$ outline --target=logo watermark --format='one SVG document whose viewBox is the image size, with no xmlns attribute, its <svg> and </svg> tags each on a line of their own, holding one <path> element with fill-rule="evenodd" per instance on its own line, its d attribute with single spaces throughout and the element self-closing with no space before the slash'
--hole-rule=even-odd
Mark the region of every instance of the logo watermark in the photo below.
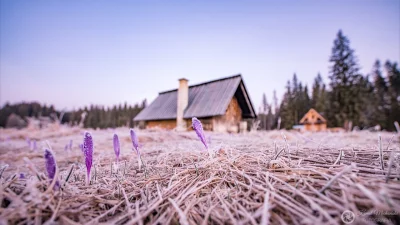
<svg viewBox="0 0 400 225">
<path fill-rule="evenodd" d="M 345 210 L 342 214 L 341 217 L 342 221 L 346 224 L 350 224 L 354 222 L 355 218 L 355 214 L 353 212 L 349 210 Z"/>
<path fill-rule="evenodd" d="M 347 224 L 351 224 L 355 221 L 356 217 L 360 217 L 361 220 L 365 221 L 376 222 L 374 223 L 382 222 L 387 223 L 392 222 L 393 224 L 394 220 L 391 217 L 400 215 L 400 213 L 396 211 L 379 211 L 373 210 L 365 211 L 361 211 L 354 213 L 355 212 L 349 210 L 345 210 L 341 215 L 341 219 L 343 223 Z"/>
</svg>

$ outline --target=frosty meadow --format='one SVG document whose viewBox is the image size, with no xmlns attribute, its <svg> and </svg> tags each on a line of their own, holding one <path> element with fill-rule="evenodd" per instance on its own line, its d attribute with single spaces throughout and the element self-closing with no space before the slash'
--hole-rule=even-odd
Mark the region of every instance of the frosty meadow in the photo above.
<svg viewBox="0 0 400 225">
<path fill-rule="evenodd" d="M 346 133 L 304 133 L 284 131 L 256 132 L 233 134 L 182 132 L 159 130 L 134 130 L 126 128 L 102 130 L 90 130 L 61 126 L 56 129 L 29 130 L 1 129 L 0 159 L 1 163 L 1 200 L 0 217 L 2 223 L 17 224 L 96 224 L 100 223 L 115 224 L 283 224 L 318 224 L 322 223 L 342 224 L 342 215 L 347 209 L 354 213 L 356 222 L 361 223 L 386 220 L 393 224 L 398 223 L 400 207 L 400 160 L 399 137 L 387 132 L 377 133 L 365 131 Z M 37 149 L 31 149 L 25 139 L 37 140 Z M 56 164 L 48 163 L 48 151 L 50 147 Z M 72 140 L 74 144 L 70 150 L 63 147 Z M 83 155 L 79 143 L 83 143 Z"/>
</svg>

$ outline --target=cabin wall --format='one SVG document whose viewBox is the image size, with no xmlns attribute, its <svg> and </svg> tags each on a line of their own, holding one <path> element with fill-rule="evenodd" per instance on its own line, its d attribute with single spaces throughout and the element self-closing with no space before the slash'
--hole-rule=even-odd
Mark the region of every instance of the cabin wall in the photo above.
<svg viewBox="0 0 400 225">
<path fill-rule="evenodd" d="M 211 117 L 207 117 L 209 118 L 197 118 L 201 121 L 203 128 L 203 130 L 209 131 L 213 131 L 213 118 Z M 192 125 L 192 121 L 191 119 L 187 119 L 186 122 L 188 132 L 189 131 L 193 130 Z"/>
<path fill-rule="evenodd" d="M 242 111 L 236 98 L 234 97 L 233 97 L 228 106 L 226 112 L 223 116 L 217 116 L 213 118 L 213 130 L 219 132 L 233 132 L 235 133 L 239 132 L 240 124 L 242 120 Z"/>
<path fill-rule="evenodd" d="M 176 120 L 159 120 L 155 121 L 147 121 L 146 128 L 157 128 L 166 129 L 170 130 L 176 128 Z"/>
<path fill-rule="evenodd" d="M 327 126 L 326 123 L 323 123 L 319 124 L 305 124 L 304 126 L 306 131 L 325 131 L 327 130 Z"/>
<path fill-rule="evenodd" d="M 239 124 L 242 119 L 242 111 L 236 98 L 234 97 L 233 97 L 229 104 L 226 112 L 224 116 L 225 122 L 229 124 Z"/>
</svg>

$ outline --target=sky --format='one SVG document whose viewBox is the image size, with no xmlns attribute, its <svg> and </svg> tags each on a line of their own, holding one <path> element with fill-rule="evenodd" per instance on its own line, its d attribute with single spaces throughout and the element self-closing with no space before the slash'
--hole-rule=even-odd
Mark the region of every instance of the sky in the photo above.
<svg viewBox="0 0 400 225">
<path fill-rule="evenodd" d="M 400 62 L 400 0 L 395 0 L 281 1 L 138 1 L 105 1 L 101 0 L 67 1 L 39 1 L 0 0 L 0 105 L 25 101 L 36 101 L 64 109 L 70 110 L 93 104 L 109 106 L 126 102 L 132 105 L 145 99 L 149 102 L 153 101 L 161 91 L 177 88 L 179 78 L 188 78 L 190 85 L 241 73 L 256 111 L 261 104 L 262 94 L 266 94 L 271 103 L 273 90 L 277 91 L 278 99 L 282 98 L 287 80 L 296 73 L 299 79 L 310 87 L 318 72 L 328 84 L 329 60 L 334 40 L 340 28 L 350 40 L 350 45 L 354 49 L 363 74 L 369 74 L 375 60 Z"/>
</svg>

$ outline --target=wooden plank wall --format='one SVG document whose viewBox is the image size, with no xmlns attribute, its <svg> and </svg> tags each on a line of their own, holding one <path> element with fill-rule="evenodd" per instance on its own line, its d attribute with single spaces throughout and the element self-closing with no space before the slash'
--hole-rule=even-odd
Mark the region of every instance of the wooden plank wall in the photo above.
<svg viewBox="0 0 400 225">
<path fill-rule="evenodd" d="M 147 125 L 146 128 L 157 128 L 166 129 L 170 130 L 175 128 L 176 126 L 176 120 L 160 120 L 156 121 L 147 121 Z"/>
<path fill-rule="evenodd" d="M 242 119 L 242 111 L 236 98 L 234 97 L 233 97 L 229 104 L 227 109 L 225 115 L 216 117 L 214 117 L 213 126 L 213 130 L 219 132 L 232 132 L 236 133 L 239 132 L 239 126 Z"/>
</svg>

